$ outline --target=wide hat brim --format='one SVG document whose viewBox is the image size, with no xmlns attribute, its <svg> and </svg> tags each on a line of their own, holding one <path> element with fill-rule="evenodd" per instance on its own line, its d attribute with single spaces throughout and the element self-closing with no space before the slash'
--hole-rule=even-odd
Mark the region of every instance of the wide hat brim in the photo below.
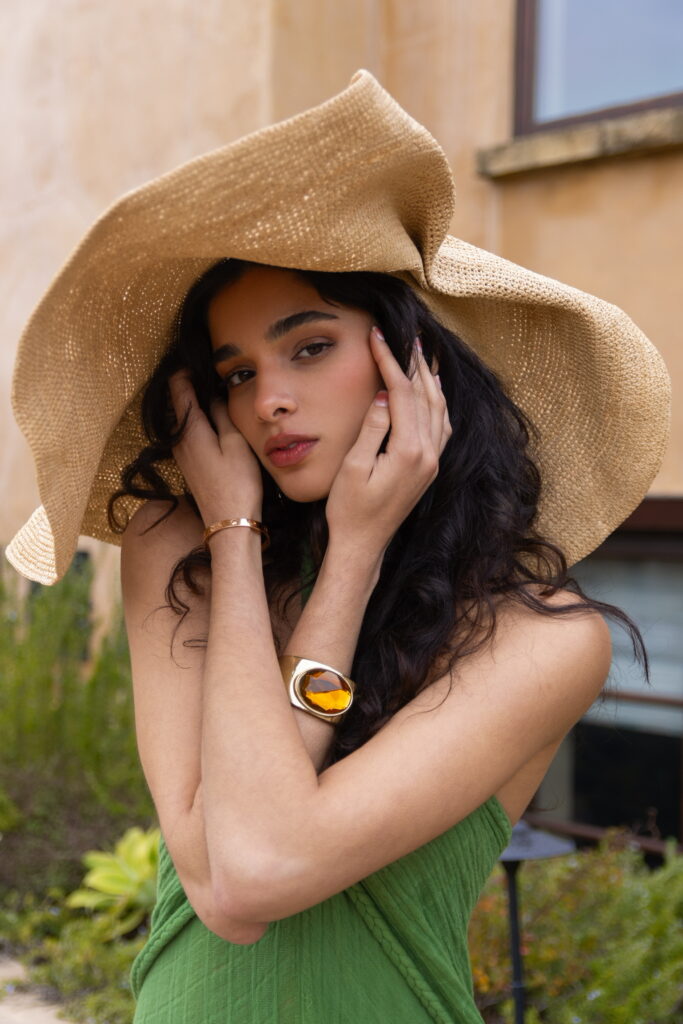
<svg viewBox="0 0 683 1024">
<path fill-rule="evenodd" d="M 507 392 L 538 428 L 541 440 L 534 452 L 544 480 L 537 529 L 562 547 L 570 565 L 589 553 L 639 504 L 658 470 L 668 439 L 671 383 L 658 351 L 621 310 L 590 295 L 530 271 L 447 235 L 454 207 L 453 183 L 446 158 L 434 138 L 402 109 L 366 70 L 357 72 L 346 89 L 323 104 L 192 161 L 124 196 L 94 224 L 38 305 L 21 338 L 13 385 L 13 410 L 35 458 L 41 505 L 5 550 L 10 563 L 28 578 L 50 585 L 66 573 L 81 534 L 118 544 L 121 536 L 110 531 L 106 503 L 120 484 L 120 473 L 146 443 L 140 419 L 140 393 L 168 345 L 182 299 L 195 279 L 218 260 L 231 257 L 285 267 L 331 271 L 371 270 L 399 275 L 410 283 L 446 326 L 460 335 L 499 376 Z M 165 471 L 179 493 L 184 483 L 172 461 Z M 138 503 L 124 498 L 131 513 Z"/>
</svg>

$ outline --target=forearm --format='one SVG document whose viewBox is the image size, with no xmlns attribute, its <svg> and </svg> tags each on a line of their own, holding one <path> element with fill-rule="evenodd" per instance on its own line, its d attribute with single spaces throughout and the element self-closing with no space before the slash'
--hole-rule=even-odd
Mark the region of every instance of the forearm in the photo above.
<svg viewBox="0 0 683 1024">
<path fill-rule="evenodd" d="M 212 540 L 212 602 L 203 687 L 202 765 L 203 794 L 208 853 L 212 877 L 224 907 L 228 905 L 225 891 L 252 872 L 254 880 L 268 878 L 277 852 L 280 866 L 295 857 L 301 839 L 309 830 L 317 812 L 318 779 L 282 682 L 273 641 L 265 596 L 258 539 L 244 531 L 226 531 Z M 379 560 L 360 554 L 355 558 L 330 548 L 312 595 L 287 646 L 287 652 L 323 661 L 347 673 L 350 669 L 363 614 L 379 572 Z M 332 727 L 320 721 L 323 730 Z"/>
<path fill-rule="evenodd" d="M 313 592 L 287 644 L 285 653 L 319 660 L 346 674 L 350 672 L 366 607 L 379 576 L 382 555 L 372 556 L 360 551 L 356 552 L 336 549 L 332 543 L 325 556 Z"/>
</svg>

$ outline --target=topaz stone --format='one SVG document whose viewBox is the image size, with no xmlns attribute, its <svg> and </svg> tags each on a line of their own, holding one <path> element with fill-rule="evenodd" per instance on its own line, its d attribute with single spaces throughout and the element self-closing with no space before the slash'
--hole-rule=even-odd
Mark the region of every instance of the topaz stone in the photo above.
<svg viewBox="0 0 683 1024">
<path fill-rule="evenodd" d="M 305 673 L 302 678 L 299 688 L 301 698 L 307 705 L 315 710 L 332 711 L 345 711 L 351 702 L 352 693 L 348 684 L 327 670 L 318 669 Z"/>
</svg>

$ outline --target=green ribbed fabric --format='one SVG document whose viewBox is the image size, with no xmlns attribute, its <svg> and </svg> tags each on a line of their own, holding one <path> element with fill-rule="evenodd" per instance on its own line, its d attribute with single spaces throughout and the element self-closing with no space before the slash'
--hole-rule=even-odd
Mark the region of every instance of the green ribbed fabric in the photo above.
<svg viewBox="0 0 683 1024">
<path fill-rule="evenodd" d="M 474 812 L 439 837 L 342 892 L 299 914 L 271 923 L 262 939 L 251 946 L 236 945 L 218 938 L 199 921 L 188 902 L 165 844 L 161 841 L 157 902 L 153 913 L 149 940 L 133 964 L 131 983 L 138 1002 L 133 1024 L 408 1024 L 482 1024 L 473 1000 L 467 937 L 468 920 L 484 884 L 511 835 L 510 821 L 494 796 Z"/>
<path fill-rule="evenodd" d="M 134 1024 L 405 1024 L 482 1024 L 473 1001 L 467 939 L 468 920 L 483 885 L 510 836 L 509 820 L 494 797 L 446 833 L 339 894 L 299 914 L 271 923 L 261 941 L 249 946 L 231 944 L 215 936 L 197 919 L 185 896 L 165 845 L 161 844 L 158 898 L 148 942 L 133 965 L 132 986 L 138 1000 Z"/>
</svg>

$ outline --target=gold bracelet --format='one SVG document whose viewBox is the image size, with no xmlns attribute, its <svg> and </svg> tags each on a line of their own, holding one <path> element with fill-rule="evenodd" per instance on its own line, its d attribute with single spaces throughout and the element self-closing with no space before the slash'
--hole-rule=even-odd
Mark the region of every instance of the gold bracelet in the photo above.
<svg viewBox="0 0 683 1024">
<path fill-rule="evenodd" d="M 251 518 L 239 517 L 241 518 L 227 519 L 212 524 L 204 530 L 203 539 L 204 547 L 209 550 L 209 540 L 217 532 L 234 527 L 247 527 L 256 532 L 262 534 L 262 542 L 261 547 L 263 551 L 269 546 L 270 540 L 267 528 L 261 523 Z"/>
</svg>

